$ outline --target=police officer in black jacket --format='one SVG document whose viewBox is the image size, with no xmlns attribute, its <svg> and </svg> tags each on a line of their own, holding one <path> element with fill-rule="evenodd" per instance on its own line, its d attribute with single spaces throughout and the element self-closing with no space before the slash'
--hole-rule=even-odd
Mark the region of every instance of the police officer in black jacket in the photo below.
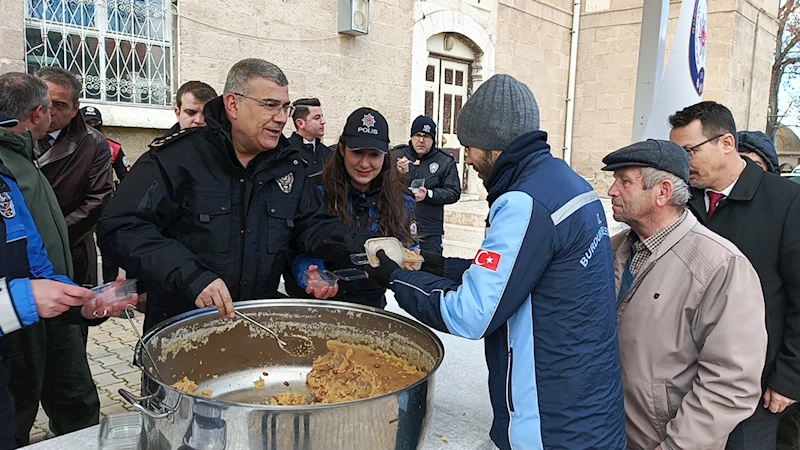
<svg viewBox="0 0 800 450">
<path fill-rule="evenodd" d="M 406 186 L 410 187 L 416 199 L 416 219 L 421 242 L 420 246 L 424 250 L 442 253 L 442 241 L 444 233 L 444 205 L 455 203 L 460 199 L 461 189 L 456 164 L 453 155 L 435 147 L 436 124 L 430 117 L 419 116 L 412 123 L 410 144 L 395 147 L 391 155 L 396 158 L 399 172 L 406 174 Z M 424 180 L 424 187 L 416 188 L 411 185 L 416 180 Z"/>
<path fill-rule="evenodd" d="M 297 131 L 292 134 L 289 139 L 290 144 L 299 152 L 300 156 L 307 168 L 307 175 L 312 176 L 319 176 L 324 166 L 330 159 L 334 150 L 324 145 L 322 141 L 325 131 L 326 121 L 318 98 L 305 98 L 296 100 L 293 104 L 295 108 L 292 119 Z"/>
<path fill-rule="evenodd" d="M 151 149 L 139 159 L 105 212 L 98 228 L 99 243 L 103 253 L 144 280 L 150 289 L 145 326 L 147 331 L 163 320 L 195 308 L 216 306 L 223 317 L 234 317 L 232 301 L 278 297 L 278 286 L 287 250 L 291 248 L 331 260 L 348 261 L 351 253 L 362 251 L 367 234 L 346 227 L 326 212 L 317 193 L 308 181 L 298 153 L 291 148 L 281 132 L 294 107 L 289 102 L 287 78 L 277 66 L 261 59 L 245 59 L 235 64 L 229 72 L 223 95 L 207 103 L 204 110 L 207 127 L 186 129 L 151 144 Z"/>
</svg>

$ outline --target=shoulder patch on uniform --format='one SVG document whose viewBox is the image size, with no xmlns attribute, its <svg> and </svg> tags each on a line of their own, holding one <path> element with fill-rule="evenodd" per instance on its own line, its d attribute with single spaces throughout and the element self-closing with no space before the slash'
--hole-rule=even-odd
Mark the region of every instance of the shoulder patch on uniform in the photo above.
<svg viewBox="0 0 800 450">
<path fill-rule="evenodd" d="M 186 128 L 178 131 L 170 135 L 160 138 L 154 139 L 149 146 L 152 149 L 160 149 L 166 146 L 179 140 L 180 139 L 193 133 L 197 128 Z"/>
<path fill-rule="evenodd" d="M 6 219 L 10 219 L 16 216 L 15 208 L 11 197 L 9 192 L 0 192 L 0 216 Z"/>
</svg>

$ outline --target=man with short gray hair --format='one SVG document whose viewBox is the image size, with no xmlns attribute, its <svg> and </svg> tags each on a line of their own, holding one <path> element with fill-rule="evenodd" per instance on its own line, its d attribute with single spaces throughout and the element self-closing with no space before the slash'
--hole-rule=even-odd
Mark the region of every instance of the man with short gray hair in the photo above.
<svg viewBox="0 0 800 450">
<path fill-rule="evenodd" d="M 128 271 L 134 273 L 148 285 L 148 304 L 144 326 L 146 330 L 171 317 L 197 308 L 216 307 L 223 317 L 234 317 L 233 301 L 279 297 L 278 285 L 289 247 L 314 255 L 325 249 L 325 259 L 349 264 L 349 254 L 363 251 L 363 244 L 368 236 L 350 229 L 326 212 L 317 192 L 308 180 L 298 152 L 290 146 L 282 131 L 293 110 L 288 93 L 288 80 L 277 66 L 261 59 L 245 59 L 235 64 L 229 72 L 223 95 L 208 102 L 205 107 L 207 127 L 183 129 L 151 144 L 151 149 L 137 161 L 102 218 L 98 230 L 99 243 L 104 255 Z"/>
<path fill-rule="evenodd" d="M 758 276 L 746 257 L 731 243 L 703 226 L 685 209 L 689 198 L 689 157 L 682 147 L 669 141 L 647 140 L 618 150 L 604 157 L 604 171 L 614 171 L 614 182 L 609 191 L 615 220 L 628 224 L 632 228 L 613 237 L 620 350 L 623 378 L 628 448 L 639 450 L 724 449 L 729 435 L 739 422 L 751 415 L 759 403 L 761 371 L 766 353 L 767 336 L 764 324 L 765 309 Z"/>
<path fill-rule="evenodd" d="M 0 158 L 5 166 L 14 174 L 26 202 L 30 207 L 34 220 L 43 239 L 45 248 L 57 274 L 72 277 L 72 264 L 66 225 L 54 192 L 48 180 L 36 166 L 33 148 L 34 141 L 43 137 L 50 125 L 50 103 L 47 86 L 42 80 L 32 75 L 12 72 L 0 75 L 0 111 L 17 119 L 20 123 L 11 129 L 0 128 Z"/>
<path fill-rule="evenodd" d="M 26 446 L 41 402 L 49 416 L 52 430 L 56 435 L 78 430 L 98 423 L 100 404 L 88 365 L 84 343 L 84 335 L 79 324 L 68 324 L 56 319 L 46 319 L 5 337 L 0 345 L 0 357 L 12 368 L 9 388 L 15 400 L 16 446 Z M 20 124 L 10 129 L 0 129 L 0 160 L 13 174 L 38 230 L 55 273 L 73 278 L 73 271 L 68 228 L 56 195 L 48 180 L 35 164 L 34 141 L 45 137 L 51 122 L 50 99 L 46 83 L 33 75 L 22 73 L 7 73 L 0 76 L 0 112 L 14 116 Z"/>
</svg>

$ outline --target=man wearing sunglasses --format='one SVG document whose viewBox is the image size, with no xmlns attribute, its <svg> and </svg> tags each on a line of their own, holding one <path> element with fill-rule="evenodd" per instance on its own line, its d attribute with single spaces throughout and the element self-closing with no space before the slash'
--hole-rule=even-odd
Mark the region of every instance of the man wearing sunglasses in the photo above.
<svg viewBox="0 0 800 450">
<path fill-rule="evenodd" d="M 103 216 L 98 231 L 100 247 L 112 260 L 144 281 L 148 287 L 148 304 L 144 327 L 148 331 L 161 321 L 196 308 L 215 307 L 223 317 L 234 318 L 233 301 L 279 297 L 278 286 L 289 247 L 316 256 L 323 249 L 325 260 L 349 262 L 349 254 L 360 252 L 368 235 L 350 229 L 326 212 L 318 194 L 307 177 L 299 154 L 281 133 L 294 108 L 289 101 L 288 80 L 276 65 L 260 59 L 246 59 L 236 63 L 229 72 L 223 95 L 208 102 L 204 108 L 206 127 L 189 128 L 153 142 L 150 150 L 138 160 Z"/>
<path fill-rule="evenodd" d="M 669 139 L 681 146 L 690 154 L 690 180 L 692 197 L 687 206 L 703 225 L 734 243 L 750 261 L 758 273 L 765 300 L 768 341 L 767 357 L 762 377 L 762 403 L 753 416 L 736 427 L 730 436 L 726 449 L 771 450 L 776 448 L 776 436 L 781 414 L 800 398 L 800 185 L 783 180 L 776 174 L 767 172 L 737 151 L 736 126 L 731 112 L 723 105 L 707 101 L 686 108 L 670 117 L 671 131 Z"/>
</svg>

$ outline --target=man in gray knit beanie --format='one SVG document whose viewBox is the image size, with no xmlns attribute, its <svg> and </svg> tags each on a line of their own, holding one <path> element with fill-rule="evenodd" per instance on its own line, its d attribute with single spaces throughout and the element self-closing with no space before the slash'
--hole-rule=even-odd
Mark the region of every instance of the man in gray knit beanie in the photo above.
<svg viewBox="0 0 800 450">
<path fill-rule="evenodd" d="M 458 138 L 461 144 L 469 149 L 467 163 L 472 165 L 482 179 L 486 180 L 500 152 L 505 149 L 518 138 L 530 132 L 539 130 L 540 119 L 538 105 L 534 96 L 528 86 L 508 75 L 495 75 L 481 85 L 464 105 L 458 120 Z"/>
<path fill-rule="evenodd" d="M 484 339 L 489 375 L 489 392 L 495 415 L 489 436 L 500 450 L 546 448 L 625 450 L 625 418 L 617 332 L 613 254 L 602 204 L 590 185 L 562 160 L 551 156 L 546 133 L 539 130 L 539 111 L 531 89 L 508 75 L 496 75 L 481 85 L 463 107 L 458 124 L 458 138 L 468 150 L 467 162 L 477 170 L 485 185 L 490 208 L 485 239 L 473 260 L 446 258 L 427 252 L 420 272 L 405 271 L 379 251 L 380 268 L 366 267 L 372 281 L 393 290 L 398 304 L 417 319 L 438 330 L 471 339 Z"/>
<path fill-rule="evenodd" d="M 503 150 L 518 137 L 529 132 L 539 130 L 540 118 L 538 105 L 534 96 L 528 86 L 507 75 L 495 75 L 480 86 L 464 105 L 459 117 L 457 134 L 461 145 L 486 150 Z"/>
</svg>

